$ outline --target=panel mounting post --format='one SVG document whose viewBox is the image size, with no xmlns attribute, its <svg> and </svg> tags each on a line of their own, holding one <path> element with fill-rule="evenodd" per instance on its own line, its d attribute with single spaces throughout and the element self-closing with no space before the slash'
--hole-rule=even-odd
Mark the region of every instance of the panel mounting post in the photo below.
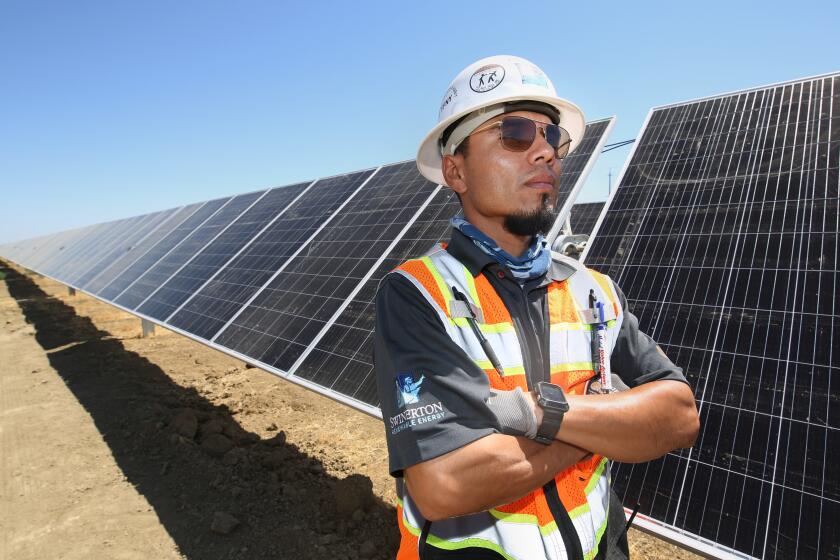
<svg viewBox="0 0 840 560">
<path fill-rule="evenodd" d="M 154 329 L 155 325 L 150 321 L 141 318 L 142 338 L 146 338 L 154 335 Z"/>
<path fill-rule="evenodd" d="M 76 295 L 76 291 L 75 288 L 71 287 L 68 287 L 68 295 L 70 296 L 74 296 Z"/>
</svg>

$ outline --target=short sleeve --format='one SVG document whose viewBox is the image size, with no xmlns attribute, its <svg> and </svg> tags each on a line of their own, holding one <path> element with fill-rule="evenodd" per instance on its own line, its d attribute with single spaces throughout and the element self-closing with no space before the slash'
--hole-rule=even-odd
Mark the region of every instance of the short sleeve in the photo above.
<svg viewBox="0 0 840 560">
<path fill-rule="evenodd" d="M 624 311 L 624 319 L 610 358 L 610 362 L 613 370 L 631 388 L 648 382 L 667 379 L 688 383 L 683 374 L 683 370 L 674 364 L 661 350 L 652 338 L 640 330 L 638 318 L 628 310 L 626 297 L 618 286 L 613 283 L 619 298 L 620 305 Z"/>
<path fill-rule="evenodd" d="M 376 320 L 374 336 L 374 366 L 389 454 L 389 470 L 393 476 L 400 476 L 405 468 L 450 452 L 487 435 L 500 431 L 498 421 L 487 405 L 490 388 L 486 375 L 447 334 L 438 313 L 409 280 L 397 273 L 391 273 L 382 280 L 376 296 Z"/>
</svg>

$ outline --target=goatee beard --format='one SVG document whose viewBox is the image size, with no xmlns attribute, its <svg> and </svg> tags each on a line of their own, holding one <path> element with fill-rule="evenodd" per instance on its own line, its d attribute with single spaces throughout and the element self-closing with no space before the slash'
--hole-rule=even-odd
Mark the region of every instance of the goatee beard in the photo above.
<svg viewBox="0 0 840 560">
<path fill-rule="evenodd" d="M 555 221 L 554 209 L 548 202 L 548 196 L 544 195 L 542 199 L 542 203 L 540 208 L 513 214 L 506 216 L 503 225 L 505 230 L 515 235 L 528 236 L 532 237 L 538 234 L 544 234 L 549 232 Z"/>
</svg>

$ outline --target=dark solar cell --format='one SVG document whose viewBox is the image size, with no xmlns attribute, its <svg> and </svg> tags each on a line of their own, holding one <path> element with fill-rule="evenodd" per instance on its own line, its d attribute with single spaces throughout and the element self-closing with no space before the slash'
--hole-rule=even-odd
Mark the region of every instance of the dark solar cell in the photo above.
<svg viewBox="0 0 840 560">
<path fill-rule="evenodd" d="M 312 340 L 383 254 L 437 187 L 420 176 L 414 161 L 382 167 L 355 197 L 313 238 L 306 251 L 292 260 L 235 319 L 232 324 L 215 339 L 217 343 L 254 358 L 283 371 L 288 371 Z"/>
<path fill-rule="evenodd" d="M 665 459 L 643 465 L 615 465 L 613 480 L 626 505 L 641 503 L 641 514 L 757 558 L 839 558 L 840 464 L 828 454 L 840 444 L 840 393 L 830 387 L 831 378 L 840 379 L 840 354 L 835 338 L 840 329 L 838 254 L 838 158 L 840 154 L 840 76 L 784 84 L 656 109 L 651 114 L 603 220 L 584 259 L 587 265 L 610 275 L 624 291 L 643 328 L 685 372 L 694 389 L 702 421 L 701 434 L 694 448 L 669 454 Z"/>
<path fill-rule="evenodd" d="M 210 340 L 286 262 L 371 174 L 370 170 L 318 180 L 273 223 L 250 244 L 247 249 L 229 263 L 180 310 L 169 320 L 171 324 L 202 338 Z"/>
</svg>

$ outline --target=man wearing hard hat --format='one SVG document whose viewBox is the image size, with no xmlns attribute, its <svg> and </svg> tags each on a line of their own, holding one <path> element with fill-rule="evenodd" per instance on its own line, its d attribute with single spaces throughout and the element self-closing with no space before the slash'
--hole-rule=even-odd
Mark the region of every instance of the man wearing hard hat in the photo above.
<svg viewBox="0 0 840 560">
<path fill-rule="evenodd" d="M 425 177 L 456 191 L 463 211 L 452 219 L 451 242 L 403 264 L 382 280 L 376 299 L 375 367 L 390 457 L 390 472 L 398 479 L 400 544 L 397 559 L 586 559 L 614 557 L 624 518 L 620 506 L 610 506 L 610 460 L 642 463 L 694 442 L 699 424 L 693 394 L 681 372 L 638 327 L 637 319 L 627 311 L 625 297 L 609 278 L 550 251 L 543 236 L 553 223 L 561 161 L 580 142 L 586 121 L 578 106 L 558 97 L 551 81 L 537 66 L 517 56 L 494 56 L 471 64 L 457 76 L 444 94 L 437 125 L 421 143 L 416 164 Z"/>
</svg>

